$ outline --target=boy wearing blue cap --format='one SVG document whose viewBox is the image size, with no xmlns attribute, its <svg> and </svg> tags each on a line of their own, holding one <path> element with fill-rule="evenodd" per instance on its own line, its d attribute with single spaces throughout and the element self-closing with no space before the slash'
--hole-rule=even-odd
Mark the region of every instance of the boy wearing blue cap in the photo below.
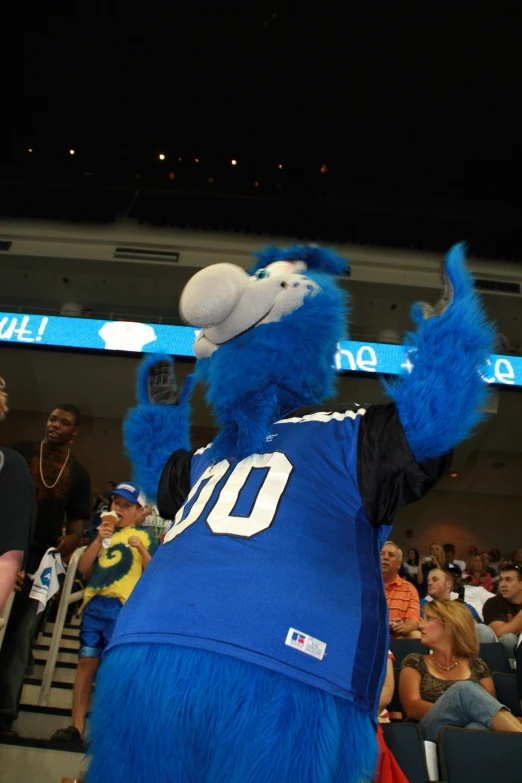
<svg viewBox="0 0 522 783">
<path fill-rule="evenodd" d="M 148 564 L 156 545 L 149 530 L 137 528 L 147 513 L 145 496 L 138 486 L 130 482 L 119 483 L 111 494 L 111 511 L 100 514 L 102 522 L 96 537 L 79 560 L 78 571 L 85 576 L 92 572 L 84 594 L 82 622 L 80 628 L 79 662 L 73 690 L 72 725 L 66 729 L 59 730 L 50 738 L 54 741 L 81 742 L 84 734 L 86 714 L 89 706 L 93 679 L 99 665 L 102 653 L 109 643 L 119 612 Z"/>
</svg>

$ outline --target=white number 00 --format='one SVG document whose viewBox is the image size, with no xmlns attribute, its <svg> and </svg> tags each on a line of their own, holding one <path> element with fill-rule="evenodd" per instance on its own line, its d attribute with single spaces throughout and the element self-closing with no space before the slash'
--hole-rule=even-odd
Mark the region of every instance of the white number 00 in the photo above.
<svg viewBox="0 0 522 783">
<path fill-rule="evenodd" d="M 239 536 L 249 538 L 268 528 L 274 519 L 279 503 L 294 467 L 283 453 L 275 452 L 270 454 L 252 455 L 240 461 L 234 468 L 223 486 L 213 507 L 207 516 L 206 521 L 213 533 Z M 229 460 L 223 460 L 205 470 L 190 492 L 184 505 L 177 513 L 172 527 L 165 537 L 164 544 L 173 539 L 198 520 L 211 498 L 216 486 L 230 468 Z M 237 502 L 240 492 L 245 486 L 252 472 L 256 468 L 268 469 L 267 474 L 258 492 L 249 515 L 245 517 L 231 514 Z M 199 494 L 186 517 L 183 520 L 184 508 Z"/>
</svg>

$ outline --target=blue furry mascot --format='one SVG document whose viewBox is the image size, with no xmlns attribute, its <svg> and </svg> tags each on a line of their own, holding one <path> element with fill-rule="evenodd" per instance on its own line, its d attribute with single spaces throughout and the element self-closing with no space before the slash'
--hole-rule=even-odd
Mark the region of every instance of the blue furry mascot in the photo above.
<svg viewBox="0 0 522 783">
<path fill-rule="evenodd" d="M 479 374 L 494 338 L 464 266 L 464 247 L 456 245 L 447 256 L 444 294 L 437 306 L 417 305 L 413 314 L 419 328 L 410 338 L 413 369 L 387 388 L 393 402 L 378 406 L 322 405 L 334 392 L 333 356 L 346 328 L 347 305 L 335 278 L 345 270 L 345 261 L 331 251 L 310 246 L 262 252 L 250 274 L 232 264 L 220 263 L 197 272 L 184 289 L 179 307 L 186 321 L 200 329 L 195 343 L 196 371 L 178 391 L 170 358 L 154 356 L 143 362 L 139 380 L 139 405 L 129 413 L 125 426 L 126 445 L 139 483 L 173 525 L 121 613 L 99 676 L 92 719 L 89 783 L 291 783 L 358 783 L 372 780 L 376 762 L 376 713 L 388 647 L 387 612 L 379 551 L 399 508 L 423 496 L 447 470 L 451 449 L 467 437 L 480 418 L 486 387 Z M 214 443 L 192 452 L 189 444 L 190 392 L 193 380 L 204 382 L 220 428 Z"/>
</svg>

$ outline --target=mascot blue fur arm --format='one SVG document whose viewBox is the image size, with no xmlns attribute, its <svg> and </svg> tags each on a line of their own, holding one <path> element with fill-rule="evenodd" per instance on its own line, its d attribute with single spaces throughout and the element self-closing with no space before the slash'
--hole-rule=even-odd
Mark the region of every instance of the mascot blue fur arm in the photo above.
<svg viewBox="0 0 522 783">
<path fill-rule="evenodd" d="M 219 434 L 206 449 L 169 456 L 188 447 L 190 378 L 178 393 L 168 357 L 148 357 L 139 375 L 139 404 L 125 423 L 126 445 L 137 479 L 151 498 L 158 492 L 168 495 L 171 477 L 191 476 L 174 524 L 121 612 L 98 676 L 91 726 L 91 760 L 88 783 L 159 780 L 165 783 L 291 783 L 297 776 L 305 783 L 370 783 L 376 766 L 376 713 L 387 657 L 386 605 L 379 556 L 382 536 L 399 506 L 421 496 L 435 483 L 446 463 L 442 456 L 466 437 L 479 420 L 486 387 L 479 374 L 493 337 L 463 264 L 463 246 L 455 246 L 448 255 L 446 295 L 434 308 L 422 304 L 414 311 L 419 328 L 410 338 L 412 371 L 386 387 L 395 403 L 362 410 L 320 407 L 334 390 L 333 354 L 345 331 L 346 300 L 336 281 L 346 263 L 332 251 L 298 246 L 283 251 L 272 247 L 260 254 L 250 275 L 231 264 L 217 264 L 197 272 L 183 291 L 180 307 L 186 321 L 201 329 L 195 344 L 196 378 L 204 383 L 219 425 Z M 372 480 L 384 512 L 377 514 L 361 493 L 359 477 Z M 420 491 L 402 495 L 396 478 L 410 473 Z M 432 480 L 424 483 L 423 459 L 440 465 Z"/>
<path fill-rule="evenodd" d="M 159 479 L 162 470 L 171 454 L 178 449 L 189 449 L 190 408 L 189 403 L 192 386 L 192 376 L 187 377 L 181 393 L 177 390 L 174 382 L 172 361 L 168 355 L 151 354 L 142 361 L 138 373 L 138 397 L 139 405 L 129 411 L 124 424 L 124 440 L 125 448 L 133 467 L 133 477 L 149 499 L 156 499 Z"/>
<path fill-rule="evenodd" d="M 486 358 L 493 345 L 494 331 L 486 320 L 480 299 L 474 291 L 472 279 L 465 270 L 464 244 L 458 244 L 451 249 L 446 260 L 444 297 L 434 309 L 421 303 L 414 306 L 412 316 L 419 326 L 417 332 L 409 335 L 411 370 L 396 383 L 386 385 L 387 391 L 396 402 L 400 418 L 413 453 L 418 461 L 439 456 L 449 451 L 469 436 L 484 415 L 479 410 L 486 400 L 488 388 L 479 375 Z"/>
</svg>

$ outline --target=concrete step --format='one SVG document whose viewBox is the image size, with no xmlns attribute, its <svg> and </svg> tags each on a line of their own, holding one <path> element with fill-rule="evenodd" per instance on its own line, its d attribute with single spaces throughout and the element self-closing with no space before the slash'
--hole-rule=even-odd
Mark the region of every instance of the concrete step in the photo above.
<svg viewBox="0 0 522 783">
<path fill-rule="evenodd" d="M 40 665 L 44 666 L 47 660 L 48 655 L 48 651 L 44 650 L 38 650 L 38 656 L 33 656 L 33 665 Z M 77 669 L 78 657 L 76 656 L 74 661 L 68 662 L 69 661 L 57 662 L 56 664 L 59 668 L 64 669 Z M 66 654 L 70 654 L 68 650 Z"/>
<path fill-rule="evenodd" d="M 0 737 L 0 783 L 31 783 L 36 780 L 40 783 L 57 783 L 65 778 L 76 780 L 83 779 L 83 774 L 87 767 L 87 763 L 83 746 L 76 746 L 66 745 L 66 751 L 61 743 L 53 743 L 36 739 L 29 739 Z"/>
<path fill-rule="evenodd" d="M 60 646 L 57 658 L 57 663 L 70 663 L 78 665 L 78 653 L 73 649 Z M 33 644 L 33 656 L 35 660 L 44 661 L 44 662 L 48 659 L 49 651 L 49 645 Z"/>
<path fill-rule="evenodd" d="M 63 634 L 60 640 L 60 648 L 66 648 L 75 650 L 79 649 L 80 644 L 78 637 L 71 634 L 67 635 Z M 52 633 L 43 632 L 38 635 L 36 642 L 38 644 L 50 647 L 52 637 Z"/>
<path fill-rule="evenodd" d="M 20 737 L 47 740 L 59 729 L 65 728 L 71 724 L 71 714 L 69 710 L 65 709 L 32 705 L 20 705 L 20 709 L 18 717 L 13 725 L 13 729 Z"/>
<path fill-rule="evenodd" d="M 47 706 L 71 710 L 72 706 L 72 684 L 68 683 L 56 683 L 51 688 L 48 704 Z M 40 693 L 40 687 L 41 683 L 38 680 L 35 684 L 29 680 L 25 682 L 22 688 L 21 700 L 21 704 L 38 706 L 38 702 Z"/>
<path fill-rule="evenodd" d="M 79 636 L 79 632 L 80 626 L 73 624 L 66 624 L 63 629 L 62 635 L 69 636 Z M 44 628 L 44 632 L 53 635 L 55 623 L 46 623 Z"/>
<path fill-rule="evenodd" d="M 56 663 L 53 679 L 54 681 L 68 683 L 73 683 L 76 675 L 77 666 L 73 663 Z M 45 661 L 35 660 L 35 662 L 32 673 L 29 677 L 29 679 L 40 679 L 43 677 L 45 666 Z"/>
<path fill-rule="evenodd" d="M 81 623 L 81 616 L 71 616 L 67 622 L 66 622 L 64 627 L 79 627 Z M 52 621 L 47 623 L 47 625 L 54 625 L 54 621 Z"/>
<path fill-rule="evenodd" d="M 60 666 L 56 666 L 54 671 L 52 684 L 59 686 L 60 684 L 73 685 L 76 674 L 76 668 L 64 668 Z M 24 677 L 24 683 L 31 684 L 41 684 L 44 671 L 44 665 L 40 664 L 34 666 L 31 674 Z"/>
</svg>

